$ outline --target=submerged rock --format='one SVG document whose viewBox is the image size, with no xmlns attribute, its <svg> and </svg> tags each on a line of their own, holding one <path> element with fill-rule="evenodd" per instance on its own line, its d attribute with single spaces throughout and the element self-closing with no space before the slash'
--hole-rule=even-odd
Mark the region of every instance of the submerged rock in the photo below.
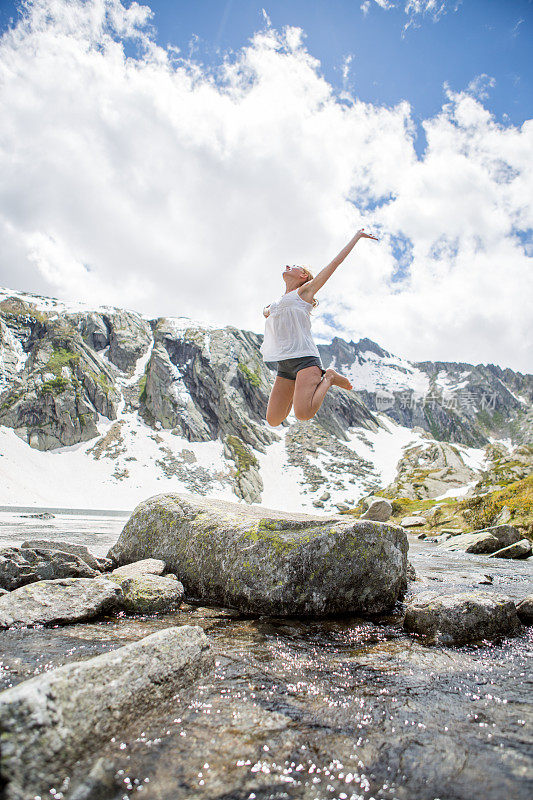
<svg viewBox="0 0 533 800">
<path fill-rule="evenodd" d="M 154 496 L 137 506 L 108 556 L 119 566 L 146 557 L 161 558 L 184 585 L 187 595 L 247 611 L 286 616 L 295 615 L 317 617 L 357 612 L 374 614 L 391 609 L 406 586 L 407 555 L 408 545 L 405 532 L 401 527 L 385 523 L 301 514 L 296 514 L 173 493 Z"/>
<path fill-rule="evenodd" d="M 5 800 L 26 800 L 30 797 L 48 795 L 52 787 L 59 791 L 78 760 L 97 752 L 114 736 L 121 734 L 125 727 L 143 716 L 147 710 L 167 701 L 182 687 L 186 687 L 213 668 L 214 661 L 206 635 L 200 627 L 185 625 L 159 631 L 141 640 L 84 661 L 71 663 L 42 674 L 0 693 L 0 734 L 2 742 L 1 766 Z"/>
<path fill-rule="evenodd" d="M 428 636 L 436 644 L 445 645 L 462 644 L 472 641 L 519 633 L 521 626 L 514 603 L 510 598 L 478 591 L 449 594 L 440 594 L 434 591 L 426 591 L 417 595 L 408 605 L 404 621 L 404 628 L 408 631 Z"/>
<path fill-rule="evenodd" d="M 0 627 L 44 625 L 58 623 L 69 623 L 86 620 L 113 609 L 119 605 L 122 592 L 119 585 L 102 577 L 91 578 L 72 578 L 37 581 L 18 588 L 0 597 Z"/>
<path fill-rule="evenodd" d="M 89 774 L 80 782 L 75 785 L 68 796 L 69 800 L 111 800 L 119 795 L 119 791 L 123 786 L 123 780 L 120 775 L 116 774 L 117 769 L 114 762 L 102 755 L 95 763 L 90 770 Z"/>
</svg>

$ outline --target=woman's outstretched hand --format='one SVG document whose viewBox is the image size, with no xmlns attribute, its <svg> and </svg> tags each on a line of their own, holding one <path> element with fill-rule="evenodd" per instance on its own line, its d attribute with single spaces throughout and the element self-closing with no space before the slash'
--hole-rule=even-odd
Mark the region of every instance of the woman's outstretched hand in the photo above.
<svg viewBox="0 0 533 800">
<path fill-rule="evenodd" d="M 363 228 L 359 230 L 358 230 L 356 235 L 360 238 L 368 238 L 376 240 L 379 240 L 374 236 L 370 234 L 364 232 L 364 228 Z"/>
</svg>

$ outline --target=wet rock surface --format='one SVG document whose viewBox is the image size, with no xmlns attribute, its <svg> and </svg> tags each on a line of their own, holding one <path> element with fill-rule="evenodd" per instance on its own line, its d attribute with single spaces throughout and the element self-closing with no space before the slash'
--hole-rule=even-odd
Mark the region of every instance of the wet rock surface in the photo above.
<svg viewBox="0 0 533 800">
<path fill-rule="evenodd" d="M 353 616 L 318 621 L 247 615 L 214 606 L 182 603 L 179 610 L 153 617 L 110 618 L 58 628 L 1 631 L 3 654 L 2 686 L 7 687 L 60 665 L 109 651 L 154 632 L 182 624 L 200 625 L 211 641 L 216 669 L 192 690 L 181 690 L 167 713 L 148 707 L 143 715 L 106 746 L 106 752 L 89 756 L 75 765 L 64 793 L 66 800 L 94 800 L 99 790 L 106 800 L 143 796 L 149 800 L 194 800 L 269 798 L 276 800 L 374 797 L 383 800 L 471 800 L 474 793 L 485 800 L 529 800 L 533 773 L 531 757 L 533 723 L 530 662 L 533 646 L 533 630 L 527 627 L 517 636 L 490 643 L 452 647 L 427 646 L 402 629 L 403 605 L 373 622 Z M 411 536 L 409 558 L 416 572 L 406 602 L 418 592 L 437 587 L 440 593 L 477 590 L 512 597 L 518 605 L 531 591 L 532 563 L 491 559 L 486 556 L 444 551 Z"/>
<path fill-rule="evenodd" d="M 11 688 L 0 695 L 0 731 L 2 742 L 2 778 L 5 783 L 3 796 L 8 800 L 23 800 L 47 791 L 51 784 L 60 785 L 76 761 L 106 744 L 110 737 L 120 733 L 124 725 L 142 713 L 146 704 L 161 705 L 183 686 L 188 686 L 213 667 L 213 659 L 207 638 L 199 626 L 182 626 L 159 631 L 145 638 L 87 660 L 69 664 Z"/>
<path fill-rule="evenodd" d="M 436 591 L 427 591 L 419 594 L 408 604 L 404 624 L 405 630 L 426 636 L 432 643 L 449 645 L 460 644 L 509 635 L 515 635 L 520 632 L 520 624 L 514 603 L 511 599 L 493 594 L 489 595 L 478 591 L 449 594 L 440 594 Z"/>
<path fill-rule="evenodd" d="M 102 577 L 95 578 L 71 578 L 37 581 L 18 588 L 0 597 L 0 627 L 27 626 L 70 623 L 95 617 L 119 606 L 121 600 L 122 592 L 119 585 Z"/>
</svg>

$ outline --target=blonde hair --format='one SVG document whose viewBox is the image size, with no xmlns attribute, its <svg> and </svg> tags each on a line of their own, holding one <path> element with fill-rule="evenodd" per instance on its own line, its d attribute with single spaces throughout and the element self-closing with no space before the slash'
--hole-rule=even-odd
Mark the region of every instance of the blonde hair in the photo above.
<svg viewBox="0 0 533 800">
<path fill-rule="evenodd" d="M 298 265 L 301 270 L 305 272 L 307 276 L 307 280 L 302 284 L 300 285 L 303 285 L 313 279 L 313 275 L 308 268 L 304 266 Z M 318 300 L 315 298 L 313 298 L 313 308 L 316 308 L 318 305 Z"/>
</svg>

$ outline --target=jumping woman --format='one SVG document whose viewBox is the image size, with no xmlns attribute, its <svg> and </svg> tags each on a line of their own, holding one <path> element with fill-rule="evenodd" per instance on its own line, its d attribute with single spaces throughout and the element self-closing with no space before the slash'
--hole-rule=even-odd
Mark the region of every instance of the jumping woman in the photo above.
<svg viewBox="0 0 533 800">
<path fill-rule="evenodd" d="M 319 304 L 314 296 L 348 255 L 360 238 L 377 239 L 362 228 L 333 260 L 314 277 L 306 267 L 296 266 L 285 266 L 282 276 L 287 288 L 282 297 L 265 308 L 262 313 L 266 318 L 264 339 L 260 351 L 265 362 L 278 361 L 277 373 L 268 404 L 266 419 L 270 426 L 278 426 L 289 414 L 294 402 L 294 414 L 298 420 L 309 420 L 317 413 L 329 388 L 334 385 L 347 389 L 352 389 L 352 385 L 348 379 L 330 368 L 323 370 L 318 349 L 311 335 L 311 309 Z"/>
</svg>

